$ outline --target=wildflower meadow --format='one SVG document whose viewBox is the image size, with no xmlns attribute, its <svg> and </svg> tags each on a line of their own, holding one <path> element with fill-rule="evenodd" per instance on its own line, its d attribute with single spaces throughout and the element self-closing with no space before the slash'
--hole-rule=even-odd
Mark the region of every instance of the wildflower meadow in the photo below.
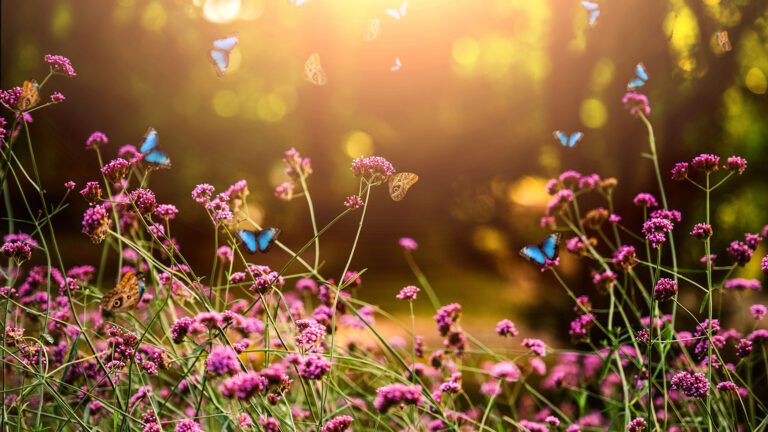
<svg viewBox="0 0 768 432">
<path fill-rule="evenodd" d="M 497 297 L 480 293 L 481 279 L 468 284 L 439 276 L 448 266 L 428 257 L 430 247 L 403 222 L 395 233 L 367 235 L 380 218 L 403 220 L 398 212 L 384 213 L 383 202 L 402 209 L 414 206 L 431 180 L 405 152 L 330 156 L 344 159 L 341 173 L 330 173 L 312 161 L 330 157 L 307 142 L 284 141 L 268 163 L 279 166 L 277 183 L 266 170 L 249 170 L 222 183 L 200 168 L 191 187 L 180 191 L 165 182 L 186 170 L 185 153 L 150 117 L 130 120 L 143 125 L 127 136 L 94 122 L 91 113 L 74 113 L 89 132 L 75 142 L 37 139 L 36 128 L 51 128 L 48 113 L 67 110 L 73 95 L 61 89 L 86 78 L 75 58 L 88 59 L 72 45 L 33 57 L 33 73 L 19 83 L 3 78 L 0 94 L 0 181 L 3 197 L 0 275 L 2 431 L 332 431 L 760 431 L 768 429 L 768 301 L 760 295 L 768 268 L 765 222 L 740 230 L 719 225 L 734 193 L 751 182 L 765 185 L 765 171 L 738 152 L 705 141 L 684 147 L 685 157 L 676 159 L 654 128 L 668 96 L 655 90 L 654 59 L 639 59 L 608 84 L 621 94 L 606 122 L 628 120 L 639 147 L 627 151 L 633 169 L 601 173 L 574 155 L 590 146 L 590 130 L 555 131 L 538 137 L 563 153 L 557 170 L 542 169 L 533 193 L 544 198 L 534 212 L 518 213 L 513 225 L 535 234 L 513 238 L 513 253 L 501 257 L 516 264 L 513 279 L 528 279 L 540 301 L 554 295 L 568 310 L 552 313 L 569 324 L 550 337 L 537 328 L 537 320 L 510 313 L 484 322 L 451 294 L 456 287 L 490 310 Z M 243 35 L 223 32 L 200 50 L 210 82 L 229 79 L 235 48 L 247 54 Z M 295 72 L 312 92 L 331 85 L 339 68 L 320 53 L 304 56 Z M 407 2 L 389 4 L 359 32 L 367 43 L 416 12 Z M 572 2 L 583 29 L 597 28 L 610 12 L 608 2 Z M 72 174 L 62 162 L 53 172 L 40 166 L 52 146 L 89 165 L 88 172 Z M 368 268 L 366 249 L 375 246 L 380 257 L 405 271 L 392 277 Z M 377 278 L 386 280 L 385 301 L 372 301 L 365 293 Z M 713 41 L 720 53 L 738 49 L 722 30 Z M 132 116 L 115 101 L 94 107 L 115 116 Z M 213 167 L 226 142 L 211 140 L 208 164 Z M 385 67 L 391 75 L 408 73 L 407 57 Z M 293 14 L 324 0 L 289 1 Z M 298 215 L 307 233 L 286 222 L 280 211 Z M 192 219 L 201 239 L 179 235 Z M 471 149 L 483 143 L 468 143 L 459 157 L 471 164 Z M 329 186 L 336 177 L 347 187 L 341 194 Z M 118 78 L 111 86 L 132 85 Z M 283 210 L 265 211 L 266 202 Z"/>
</svg>

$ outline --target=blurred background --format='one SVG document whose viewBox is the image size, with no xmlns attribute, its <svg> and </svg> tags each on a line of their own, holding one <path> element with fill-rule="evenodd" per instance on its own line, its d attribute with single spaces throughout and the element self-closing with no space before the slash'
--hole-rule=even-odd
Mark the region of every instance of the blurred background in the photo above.
<svg viewBox="0 0 768 432">
<path fill-rule="evenodd" d="M 321 226 L 342 210 L 343 198 L 357 190 L 349 165 L 354 157 L 376 154 L 388 158 L 398 170 L 417 172 L 421 178 L 403 202 L 392 203 L 383 187 L 375 191 L 353 269 L 368 269 L 358 296 L 406 315 L 408 307 L 393 300 L 400 287 L 414 282 L 396 240 L 405 235 L 420 242 L 416 257 L 444 303 L 459 301 L 465 306 L 464 326 L 477 333 L 491 333 L 498 318 L 511 318 L 529 332 L 550 338 L 566 338 L 571 304 L 560 287 L 517 256 L 517 249 L 545 235 L 537 223 L 547 200 L 545 181 L 565 169 L 619 177 L 618 210 L 628 227 L 638 230 L 642 220 L 630 201 L 638 191 L 657 193 L 650 163 L 639 155 L 648 148 L 645 127 L 622 108 L 621 98 L 638 62 L 645 63 L 651 77 L 644 91 L 649 95 L 663 172 L 701 152 L 742 155 L 749 160 L 748 174 L 730 182 L 718 192 L 716 252 L 745 231 L 757 232 L 765 224 L 768 199 L 765 142 L 768 131 L 768 4 L 763 0 L 629 0 L 601 2 L 597 26 L 591 29 L 579 0 L 412 0 L 400 21 L 383 12 L 400 6 L 400 0 L 310 0 L 300 7 L 283 0 L 30 0 L 2 2 L 0 84 L 4 89 L 47 74 L 43 54 L 62 54 L 71 58 L 78 75 L 72 79 L 56 77 L 44 89 L 61 91 L 68 100 L 35 115 L 32 135 L 49 194 L 60 197 L 65 179 L 82 183 L 98 179 L 95 155 L 84 150 L 84 140 L 97 129 L 111 138 L 104 151 L 110 159 L 124 143 L 138 144 L 148 125 L 158 129 L 162 146 L 173 159 L 173 170 L 154 173 L 151 185 L 160 202 L 174 203 L 181 209 L 174 228 L 184 254 L 195 264 L 208 268 L 214 238 L 207 215 L 189 197 L 194 185 L 207 181 L 222 190 L 239 179 L 249 180 L 253 218 L 283 229 L 282 240 L 297 249 L 312 235 L 303 198 L 286 204 L 273 196 L 273 187 L 285 180 L 279 158 L 291 146 L 312 160 L 315 174 L 309 179 Z M 85 203 L 76 195 L 58 223 L 69 265 L 97 262 L 99 248 L 78 232 Z M 676 232 L 684 244 L 683 265 L 694 266 L 704 251 L 684 238 L 703 210 L 702 197 L 690 184 L 669 182 L 671 204 L 686 215 Z M 336 225 L 320 242 L 328 275 L 340 273 L 354 235 L 356 216 Z M 218 78 L 206 56 L 213 39 L 237 31 L 241 36 L 228 75 Z M 564 257 L 562 268 L 577 293 L 595 295 L 588 269 L 572 257 Z M 304 62 L 312 52 L 318 52 L 329 79 L 325 87 L 311 86 L 302 76 Z M 575 149 L 565 150 L 551 137 L 554 129 L 585 131 L 585 138 Z M 381 35 L 370 43 L 362 37 L 372 17 L 381 19 Z M 716 42 L 716 31 L 728 30 L 734 50 L 725 53 Z M 425 298 L 416 304 L 425 328 L 432 313 Z M 286 258 L 275 252 L 255 259 L 275 266 Z M 757 277 L 756 262 L 739 275 Z M 402 70 L 389 70 L 398 57 Z"/>
</svg>

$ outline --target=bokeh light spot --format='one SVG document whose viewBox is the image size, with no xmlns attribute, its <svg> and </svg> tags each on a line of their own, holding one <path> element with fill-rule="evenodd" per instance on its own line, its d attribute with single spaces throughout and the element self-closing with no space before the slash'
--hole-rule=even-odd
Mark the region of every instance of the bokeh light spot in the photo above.
<svg viewBox="0 0 768 432">
<path fill-rule="evenodd" d="M 241 0 L 206 0 L 203 6 L 203 15 L 205 19 L 211 22 L 220 24 L 231 22 L 238 18 L 242 4 Z"/>
<path fill-rule="evenodd" d="M 283 118 L 287 112 L 287 106 L 285 100 L 278 94 L 272 92 L 261 97 L 257 105 L 258 115 L 261 120 L 268 122 L 277 122 L 283 119 Z"/>
<path fill-rule="evenodd" d="M 372 136 L 365 131 L 355 130 L 347 134 L 344 140 L 344 150 L 350 158 L 355 158 L 363 156 L 369 156 L 373 154 L 374 144 Z"/>
<path fill-rule="evenodd" d="M 509 200 L 514 203 L 522 206 L 531 207 L 543 207 L 549 201 L 549 196 L 546 191 L 546 179 L 540 177 L 526 176 L 515 182 L 510 185 L 507 192 Z"/>
<path fill-rule="evenodd" d="M 472 67 L 477 63 L 480 53 L 480 47 L 478 43 L 475 39 L 468 37 L 463 37 L 454 41 L 452 48 L 452 56 L 455 62 L 461 66 L 468 67 Z"/>
<path fill-rule="evenodd" d="M 591 86 L 594 91 L 602 91 L 612 82 L 614 75 L 615 67 L 613 61 L 604 57 L 598 61 L 593 69 Z"/>
<path fill-rule="evenodd" d="M 607 120 L 608 114 L 607 110 L 603 102 L 595 98 L 588 98 L 583 101 L 579 111 L 582 124 L 589 128 L 596 129 L 604 126 Z"/>
<path fill-rule="evenodd" d="M 54 37 L 60 38 L 66 35 L 72 27 L 72 17 L 70 5 L 63 3 L 57 6 L 53 14 L 51 24 L 51 32 Z"/>
<path fill-rule="evenodd" d="M 745 83 L 747 87 L 752 93 L 759 94 L 765 94 L 768 87 L 768 81 L 765 75 L 762 70 L 756 67 L 752 67 L 747 73 L 745 79 Z"/>
<path fill-rule="evenodd" d="M 159 31 L 164 27 L 167 20 L 167 13 L 163 5 L 159 2 L 155 1 L 148 4 L 144 10 L 142 15 L 141 22 L 144 28 L 151 31 Z"/>
<path fill-rule="evenodd" d="M 490 253 L 497 253 L 503 251 L 505 247 L 505 243 L 503 234 L 493 227 L 485 226 L 480 226 L 474 230 L 473 243 L 478 250 Z"/>
<path fill-rule="evenodd" d="M 228 90 L 220 90 L 214 94 L 212 101 L 212 106 L 217 115 L 226 118 L 236 116 L 240 109 L 240 105 L 238 96 L 235 92 Z"/>
</svg>

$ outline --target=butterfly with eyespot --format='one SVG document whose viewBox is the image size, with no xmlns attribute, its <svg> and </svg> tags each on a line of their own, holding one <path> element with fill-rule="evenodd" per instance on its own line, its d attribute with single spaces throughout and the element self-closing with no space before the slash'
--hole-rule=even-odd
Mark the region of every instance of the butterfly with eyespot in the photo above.
<svg viewBox="0 0 768 432">
<path fill-rule="evenodd" d="M 601 13 L 599 8 L 599 4 L 595 2 L 591 1 L 586 1 L 582 1 L 582 7 L 587 11 L 588 17 L 588 22 L 591 28 L 596 26 L 597 20 Z"/>
<path fill-rule="evenodd" d="M 583 133 L 578 131 L 568 134 L 562 131 L 558 130 L 553 132 L 553 136 L 560 142 L 563 147 L 571 148 L 575 147 L 576 144 L 580 142 L 584 135 Z"/>
<path fill-rule="evenodd" d="M 401 201 L 405 196 L 410 187 L 414 185 L 419 179 L 418 175 L 410 172 L 401 172 L 391 175 L 388 181 L 388 187 L 390 196 L 393 201 Z"/>
<path fill-rule="evenodd" d="M 399 20 L 405 16 L 407 11 L 408 2 L 406 0 L 402 2 L 399 8 L 395 9 L 396 8 L 389 8 L 385 10 L 386 14 L 397 20 Z"/>
<path fill-rule="evenodd" d="M 396 58 L 393 66 L 391 66 L 390 70 L 393 72 L 399 71 L 402 67 L 402 63 L 400 59 L 401 58 Z"/>
<path fill-rule="evenodd" d="M 229 66 L 230 54 L 231 52 L 239 42 L 239 35 L 236 33 L 231 35 L 220 38 L 213 41 L 213 46 L 209 52 L 209 58 L 213 65 L 218 76 L 221 77 L 227 72 Z"/>
<path fill-rule="evenodd" d="M 304 76 L 306 80 L 315 85 L 320 86 L 326 85 L 328 80 L 327 76 L 320 62 L 320 57 L 318 53 L 312 53 L 305 63 L 304 70 Z"/>
<path fill-rule="evenodd" d="M 716 33 L 717 41 L 719 45 L 723 51 L 728 52 L 732 50 L 732 45 L 729 39 L 728 32 L 726 31 L 720 31 Z"/>
<path fill-rule="evenodd" d="M 21 94 L 15 107 L 20 111 L 26 111 L 33 108 L 38 105 L 41 99 L 39 92 L 39 84 L 34 80 L 27 81 L 24 81 Z"/>
<path fill-rule="evenodd" d="M 238 235 L 250 254 L 255 254 L 256 252 L 267 253 L 274 243 L 280 233 L 279 228 L 266 228 L 258 231 L 248 230 L 242 230 L 238 231 Z"/>
<path fill-rule="evenodd" d="M 558 258 L 559 250 L 559 245 L 561 237 L 561 233 L 554 233 L 549 235 L 538 245 L 529 245 L 522 248 L 519 253 L 523 257 L 541 268 L 545 268 L 550 263 L 554 261 Z"/>
<path fill-rule="evenodd" d="M 145 291 L 144 273 L 135 273 L 128 271 L 123 276 L 117 286 L 102 297 L 101 304 L 102 310 L 108 314 L 118 312 L 125 312 L 131 310 L 136 307 L 140 301 Z"/>
<path fill-rule="evenodd" d="M 149 127 L 139 148 L 139 152 L 143 155 L 143 161 L 151 167 L 162 168 L 171 168 L 171 162 L 169 156 L 164 152 L 158 149 L 159 143 L 159 137 L 157 132 L 154 128 Z"/>
<path fill-rule="evenodd" d="M 364 36 L 364 40 L 369 42 L 374 40 L 378 38 L 380 33 L 381 27 L 381 21 L 378 17 L 374 17 L 368 24 L 365 31 Z"/>
<path fill-rule="evenodd" d="M 649 78 L 645 67 L 643 63 L 638 63 L 635 68 L 635 77 L 628 83 L 627 88 L 628 91 L 632 91 L 644 86 Z"/>
</svg>

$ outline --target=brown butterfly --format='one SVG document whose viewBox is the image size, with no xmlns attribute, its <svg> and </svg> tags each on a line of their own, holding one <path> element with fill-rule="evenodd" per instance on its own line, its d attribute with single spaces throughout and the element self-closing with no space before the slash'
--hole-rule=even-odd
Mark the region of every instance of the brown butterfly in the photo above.
<svg viewBox="0 0 768 432">
<path fill-rule="evenodd" d="M 419 178 L 417 174 L 406 172 L 399 172 L 401 173 L 396 173 L 391 176 L 388 181 L 388 185 L 390 197 L 395 201 L 399 201 L 403 199 L 410 187 L 414 185 L 418 180 Z"/>
<path fill-rule="evenodd" d="M 38 89 L 39 86 L 35 80 L 25 81 L 23 85 L 21 95 L 18 100 L 16 108 L 20 111 L 26 111 L 36 106 L 41 101 L 40 95 Z"/>
<path fill-rule="evenodd" d="M 144 277 L 143 273 L 139 273 L 135 274 L 129 271 L 122 278 L 116 287 L 102 297 L 101 306 L 103 310 L 108 313 L 119 312 L 125 312 L 136 307 L 143 295 L 145 288 Z"/>
<path fill-rule="evenodd" d="M 304 78 L 315 85 L 320 86 L 326 85 L 328 80 L 325 71 L 324 71 L 320 62 L 320 57 L 318 53 L 314 53 L 306 60 L 304 68 Z"/>
<path fill-rule="evenodd" d="M 728 52 L 732 50 L 732 45 L 729 39 L 727 31 L 720 31 L 716 33 L 717 39 L 717 41 L 723 51 Z"/>
</svg>

